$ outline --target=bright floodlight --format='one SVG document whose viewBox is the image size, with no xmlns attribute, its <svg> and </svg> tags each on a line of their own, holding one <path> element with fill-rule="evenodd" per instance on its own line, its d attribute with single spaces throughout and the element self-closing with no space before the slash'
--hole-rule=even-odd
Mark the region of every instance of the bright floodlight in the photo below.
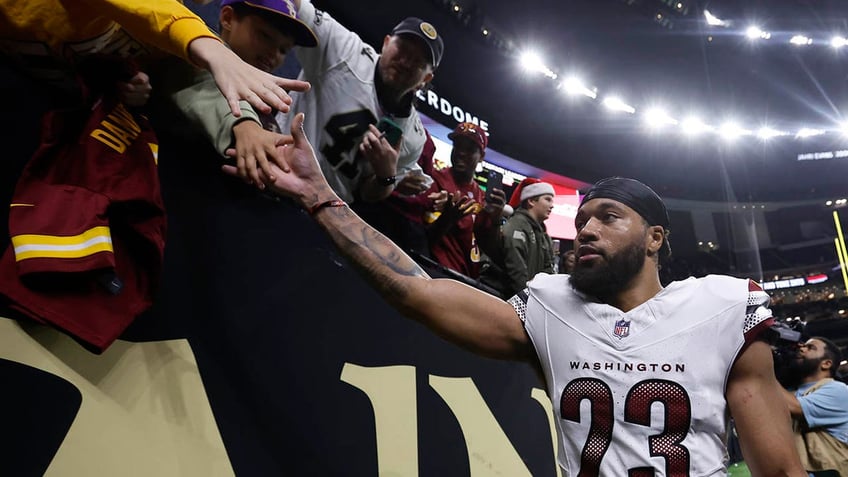
<svg viewBox="0 0 848 477">
<path fill-rule="evenodd" d="M 766 126 L 764 126 L 757 131 L 757 136 L 761 139 L 766 140 L 775 137 L 788 135 L 788 133 L 784 131 L 780 131 Z"/>
<path fill-rule="evenodd" d="M 704 10 L 704 15 L 706 19 L 707 24 L 711 26 L 717 26 L 726 27 L 728 26 L 728 22 L 719 18 L 715 16 L 708 10 Z"/>
<path fill-rule="evenodd" d="M 821 135 L 825 134 L 826 131 L 820 129 L 806 128 L 802 128 L 796 133 L 795 138 L 803 138 Z"/>
<path fill-rule="evenodd" d="M 700 119 L 694 116 L 686 118 L 681 124 L 681 127 L 684 134 L 689 135 L 695 135 L 712 130 L 712 127 L 706 124 Z"/>
<path fill-rule="evenodd" d="M 803 46 L 812 44 L 812 39 L 803 35 L 795 35 L 790 39 L 790 43 L 794 44 L 795 45 Z"/>
<path fill-rule="evenodd" d="M 565 79 L 561 85 L 565 92 L 571 95 L 582 95 L 594 99 L 598 96 L 595 90 L 588 87 L 577 78 L 572 76 Z"/>
<path fill-rule="evenodd" d="M 535 52 L 525 52 L 520 58 L 522 66 L 528 71 L 535 72 L 539 72 L 550 78 L 556 78 L 557 75 L 545 65 L 540 57 Z"/>
<path fill-rule="evenodd" d="M 756 26 L 749 26 L 746 30 L 746 36 L 750 39 L 754 40 L 755 39 L 769 39 L 772 35 Z"/>
<path fill-rule="evenodd" d="M 728 121 L 721 125 L 719 132 L 723 138 L 730 140 L 734 139 L 740 136 L 745 135 L 751 134 L 751 131 L 742 128 L 732 121 Z"/>
<path fill-rule="evenodd" d="M 608 96 L 603 101 L 604 106 L 611 110 L 616 111 L 624 112 L 632 114 L 636 111 L 634 107 L 624 102 L 619 98 L 614 96 Z"/>
<path fill-rule="evenodd" d="M 668 125 L 675 125 L 679 122 L 673 118 L 665 111 L 659 108 L 652 108 L 644 113 L 643 118 L 646 124 L 649 128 L 656 129 Z"/>
<path fill-rule="evenodd" d="M 831 46 L 835 48 L 840 48 L 848 44 L 848 39 L 845 38 L 840 36 L 834 36 L 831 40 Z"/>
<path fill-rule="evenodd" d="M 844 122 L 839 125 L 839 130 L 844 136 L 848 136 L 848 122 Z"/>
</svg>

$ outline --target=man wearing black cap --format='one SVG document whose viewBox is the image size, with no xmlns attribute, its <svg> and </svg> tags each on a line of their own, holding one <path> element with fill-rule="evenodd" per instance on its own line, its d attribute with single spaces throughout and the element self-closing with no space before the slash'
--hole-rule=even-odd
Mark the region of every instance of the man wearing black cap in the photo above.
<svg viewBox="0 0 848 477">
<path fill-rule="evenodd" d="M 659 279 L 659 261 L 667 252 L 668 219 L 663 201 L 647 186 L 632 179 L 612 178 L 597 183 L 582 201 L 575 221 L 577 262 L 573 276 L 538 274 L 523 291 L 506 302 L 452 280 L 430 279 L 412 260 L 348 209 L 322 178 L 312 151 L 300 127 L 303 117 L 298 114 L 291 128 L 295 143 L 281 151 L 293 171 L 267 185 L 297 200 L 330 236 L 340 250 L 387 301 L 405 315 L 428 326 L 441 337 L 486 357 L 529 361 L 544 377 L 553 407 L 560 447 L 559 464 L 567 475 L 595 476 L 650 475 L 683 476 L 726 476 L 726 441 L 729 417 L 733 416 L 747 464 L 754 475 L 805 476 L 792 440 L 788 413 L 774 375 L 770 345 L 756 338 L 774 322 L 766 306 L 769 298 L 754 282 L 723 276 L 692 278 L 663 287 Z"/>
<path fill-rule="evenodd" d="M 424 128 L 412 103 L 415 92 L 431 81 L 442 57 L 445 44 L 433 25 L 414 16 L 403 20 L 384 39 L 380 55 L 356 34 L 348 30 L 325 12 L 316 9 L 309 0 L 294 0 L 300 18 L 317 34 L 319 48 L 296 48 L 295 52 L 303 68 L 300 77 L 312 81 L 312 90 L 307 94 L 293 96 L 292 111 L 306 113 L 305 130 L 314 143 L 324 173 L 332 188 L 346 201 L 360 200 L 374 202 L 389 196 L 400 178 L 412 171 L 421 171 L 417 162 L 426 139 Z M 398 144 L 390 144 L 391 134 L 381 137 L 382 132 L 375 126 L 381 118 L 388 118 L 399 127 L 403 135 Z M 286 131 L 294 115 L 277 117 Z"/>
</svg>

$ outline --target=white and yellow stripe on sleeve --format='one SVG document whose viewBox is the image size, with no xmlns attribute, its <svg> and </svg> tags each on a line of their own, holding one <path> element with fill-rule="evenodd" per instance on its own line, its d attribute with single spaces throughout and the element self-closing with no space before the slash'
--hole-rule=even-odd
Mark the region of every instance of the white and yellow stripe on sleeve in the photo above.
<svg viewBox="0 0 848 477">
<path fill-rule="evenodd" d="M 12 241 L 17 262 L 33 258 L 50 258 L 71 259 L 87 257 L 100 252 L 113 252 L 112 240 L 109 228 L 105 226 L 97 226 L 85 231 L 81 234 L 72 236 L 63 236 L 28 234 L 13 236 Z"/>
</svg>

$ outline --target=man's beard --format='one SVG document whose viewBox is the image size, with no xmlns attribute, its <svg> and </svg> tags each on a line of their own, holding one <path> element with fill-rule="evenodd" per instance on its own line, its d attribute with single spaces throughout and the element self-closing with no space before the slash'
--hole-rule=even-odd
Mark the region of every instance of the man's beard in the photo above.
<svg viewBox="0 0 848 477">
<path fill-rule="evenodd" d="M 817 372 L 821 363 L 826 358 L 822 357 L 823 358 L 810 358 L 794 359 L 789 361 L 786 371 L 789 377 L 798 379 L 799 381 Z"/>
<path fill-rule="evenodd" d="M 646 259 L 646 245 L 640 241 L 631 246 L 625 247 L 620 253 L 610 257 L 603 255 L 601 259 L 591 266 L 581 265 L 578 258 L 569 280 L 573 288 L 579 292 L 599 298 L 606 299 L 614 296 L 626 288 L 638 274 L 641 270 Z"/>
</svg>

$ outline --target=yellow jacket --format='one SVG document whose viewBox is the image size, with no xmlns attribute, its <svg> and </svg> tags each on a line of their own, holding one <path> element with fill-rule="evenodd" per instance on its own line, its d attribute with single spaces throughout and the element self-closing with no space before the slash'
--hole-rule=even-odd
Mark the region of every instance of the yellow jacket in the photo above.
<svg viewBox="0 0 848 477">
<path fill-rule="evenodd" d="M 7 0 L 0 0 L 0 39 L 4 40 L 4 49 L 9 49 L 11 43 L 17 42 L 19 47 L 28 46 L 28 54 L 50 52 L 61 57 L 92 52 L 111 52 L 126 40 L 119 30 L 125 30 L 130 37 L 142 43 L 188 60 L 188 45 L 192 40 L 202 37 L 216 37 L 198 16 L 176 0 Z"/>
<path fill-rule="evenodd" d="M 146 56 L 155 51 L 164 51 L 189 61 L 188 46 L 192 40 L 203 37 L 218 38 L 201 19 L 176 0 L 0 0 L 0 52 L 33 77 L 62 90 L 74 90 L 75 84 L 72 63 L 77 58 L 98 53 L 115 55 L 128 58 Z"/>
</svg>

